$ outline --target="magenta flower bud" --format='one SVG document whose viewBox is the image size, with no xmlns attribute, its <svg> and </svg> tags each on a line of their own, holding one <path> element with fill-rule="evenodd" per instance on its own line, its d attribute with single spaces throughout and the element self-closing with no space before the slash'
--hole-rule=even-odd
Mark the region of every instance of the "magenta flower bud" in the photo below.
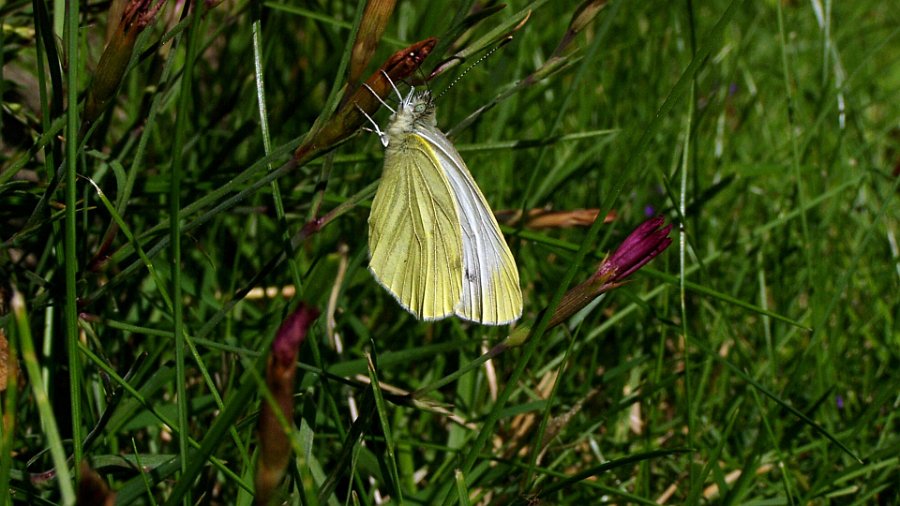
<svg viewBox="0 0 900 506">
<path fill-rule="evenodd" d="M 600 280 L 605 284 L 618 284 L 657 256 L 669 246 L 672 240 L 668 237 L 672 224 L 663 227 L 665 220 L 663 216 L 657 216 L 643 223 L 629 235 L 613 254 L 604 260 L 595 274 L 595 278 Z"/>
<path fill-rule="evenodd" d="M 302 304 L 292 314 L 287 317 L 279 329 L 273 342 L 266 369 L 266 385 L 280 412 L 280 416 L 274 411 L 275 407 L 269 402 L 262 402 L 258 423 L 259 456 L 255 481 L 255 488 L 257 504 L 268 504 L 276 494 L 279 485 L 285 474 L 291 451 L 290 440 L 279 418 L 287 419 L 289 424 L 293 417 L 294 381 L 296 374 L 296 361 L 300 347 L 319 312 L 316 308 Z"/>
<path fill-rule="evenodd" d="M 552 327 L 563 322 L 580 310 L 598 296 L 623 284 L 626 278 L 664 251 L 672 243 L 668 235 L 672 228 L 671 224 L 663 227 L 665 220 L 661 215 L 644 222 L 627 237 L 614 253 L 605 259 L 594 274 L 584 282 L 571 289 L 564 295 L 551 319 L 549 326 Z"/>
<path fill-rule="evenodd" d="M 280 327 L 272 345 L 272 355 L 280 367 L 285 367 L 291 365 L 295 362 L 300 346 L 305 339 L 307 333 L 312 323 L 319 316 L 319 312 L 316 308 L 300 304 L 299 308 L 287 317 Z"/>
</svg>

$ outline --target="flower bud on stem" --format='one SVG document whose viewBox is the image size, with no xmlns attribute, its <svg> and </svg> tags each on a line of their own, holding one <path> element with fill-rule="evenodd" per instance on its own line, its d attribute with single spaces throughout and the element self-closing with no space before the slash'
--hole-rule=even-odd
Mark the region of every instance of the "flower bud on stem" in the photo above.
<svg viewBox="0 0 900 506">
<path fill-rule="evenodd" d="M 268 504 L 273 497 L 285 473 L 289 461 L 291 445 L 281 421 L 292 419 L 294 396 L 294 379 L 296 375 L 296 361 L 299 350 L 309 329 L 319 314 L 317 309 L 301 304 L 284 322 L 280 328 L 272 345 L 266 368 L 266 384 L 280 412 L 276 413 L 272 402 L 263 402 L 260 410 L 258 430 L 259 452 L 255 482 L 256 504 Z"/>
</svg>

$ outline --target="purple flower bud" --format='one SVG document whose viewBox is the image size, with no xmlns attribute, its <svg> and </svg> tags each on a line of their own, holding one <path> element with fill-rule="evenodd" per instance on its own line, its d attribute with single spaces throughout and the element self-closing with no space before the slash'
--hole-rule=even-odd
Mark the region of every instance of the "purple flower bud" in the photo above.
<svg viewBox="0 0 900 506">
<path fill-rule="evenodd" d="M 291 451 L 290 441 L 275 410 L 280 410 L 282 419 L 292 420 L 294 396 L 294 380 L 297 369 L 295 363 L 299 349 L 310 327 L 319 314 L 316 308 L 302 304 L 291 314 L 287 317 L 279 329 L 273 342 L 266 369 L 266 385 L 276 405 L 269 402 L 262 402 L 258 422 L 258 429 L 260 450 L 255 481 L 257 504 L 268 504 L 285 474 Z"/>
<path fill-rule="evenodd" d="M 596 272 L 584 282 L 571 289 L 564 295 L 550 321 L 550 327 L 560 324 L 585 306 L 598 296 L 621 285 L 627 277 L 656 257 L 672 243 L 668 235 L 672 227 L 671 224 L 663 227 L 665 219 L 660 215 L 643 223 L 629 235 L 613 254 L 604 260 Z"/>
<path fill-rule="evenodd" d="M 311 324 L 318 317 L 319 313 L 316 308 L 301 304 L 292 314 L 288 316 L 279 329 L 272 345 L 272 357 L 283 367 L 293 363 L 297 356 L 299 348 L 305 338 Z"/>
<path fill-rule="evenodd" d="M 668 235 L 672 227 L 671 223 L 663 228 L 665 221 L 664 216 L 658 216 L 643 223 L 629 235 L 616 251 L 603 262 L 594 276 L 605 284 L 618 284 L 657 256 L 671 244 L 671 239 Z"/>
</svg>

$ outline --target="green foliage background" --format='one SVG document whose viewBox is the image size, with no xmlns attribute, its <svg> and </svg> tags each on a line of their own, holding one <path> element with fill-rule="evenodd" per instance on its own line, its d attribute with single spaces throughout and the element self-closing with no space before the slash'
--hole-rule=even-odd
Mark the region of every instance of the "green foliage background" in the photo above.
<svg viewBox="0 0 900 506">
<path fill-rule="evenodd" d="M 296 451 L 283 493 L 291 504 L 376 504 L 384 498 L 414 504 L 602 503 L 849 504 L 892 503 L 898 499 L 900 374 L 898 168 L 900 164 L 900 14 L 885 1 L 610 2 L 580 33 L 552 73 L 545 66 L 580 5 L 577 1 L 509 1 L 507 7 L 458 31 L 473 2 L 399 2 L 365 76 L 396 50 L 433 35 L 442 42 L 422 67 L 426 74 L 451 53 L 447 43 L 480 50 L 479 37 L 532 11 L 514 38 L 440 97 L 437 112 L 495 211 L 538 208 L 615 210 L 616 220 L 599 228 L 505 229 L 519 266 L 526 303 L 522 324 L 533 324 L 570 278 L 579 283 L 649 213 L 661 213 L 677 224 L 672 247 L 624 287 L 610 293 L 566 323 L 413 401 L 386 386 L 414 392 L 462 369 L 510 331 L 457 321 L 418 323 L 366 271 L 366 217 L 383 150 L 375 135 L 362 131 L 330 153 L 266 183 L 266 173 L 283 165 L 344 83 L 340 63 L 352 46 L 353 22 L 365 2 L 223 2 L 195 19 L 171 1 L 143 35 L 113 106 L 96 122 L 84 149 L 64 141 L 80 130 L 79 108 L 103 50 L 108 4 L 14 1 L 3 4 L 2 145 L 0 152 L 0 269 L 5 306 L 0 322 L 23 371 L 3 398 L 2 486 L 14 501 L 47 504 L 71 500 L 75 458 L 89 461 L 126 503 L 176 502 L 251 503 L 260 379 L 252 374 L 285 314 L 301 300 L 324 311 L 302 351 L 292 438 Z M 288 245 L 307 223 L 339 208 L 332 221 L 293 249 Z M 435 78 L 428 86 L 443 91 L 460 68 Z M 253 287 L 289 294 L 242 297 Z M 63 34 L 65 19 L 78 22 L 77 38 Z M 114 215 L 126 226 L 107 236 Z M 178 237 L 180 262 L 170 245 Z"/>
</svg>

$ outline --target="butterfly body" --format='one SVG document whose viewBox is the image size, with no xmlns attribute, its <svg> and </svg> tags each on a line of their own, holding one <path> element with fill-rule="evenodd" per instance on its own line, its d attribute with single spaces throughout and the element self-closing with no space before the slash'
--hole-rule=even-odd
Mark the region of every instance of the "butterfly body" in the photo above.
<svg viewBox="0 0 900 506">
<path fill-rule="evenodd" d="M 407 310 L 420 319 L 434 320 L 453 315 L 483 324 L 498 325 L 513 322 L 522 315 L 522 298 L 516 264 L 488 204 L 459 154 L 447 138 L 436 126 L 434 107 L 428 92 L 411 94 L 403 100 L 381 136 L 385 147 L 385 166 L 369 218 L 369 238 L 370 272 Z"/>
</svg>

